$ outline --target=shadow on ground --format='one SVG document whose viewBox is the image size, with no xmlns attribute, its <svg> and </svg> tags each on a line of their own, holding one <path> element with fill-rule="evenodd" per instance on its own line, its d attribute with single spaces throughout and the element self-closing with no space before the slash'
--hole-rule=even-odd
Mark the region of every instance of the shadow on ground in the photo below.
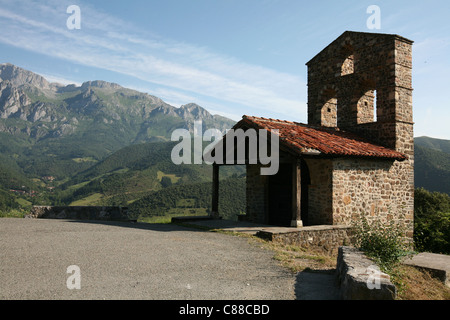
<svg viewBox="0 0 450 320">
<path fill-rule="evenodd" d="M 130 228 L 144 230 L 148 230 L 162 232 L 181 231 L 184 229 L 187 231 L 197 231 L 202 232 L 207 231 L 206 227 L 205 229 L 194 227 L 184 226 L 180 224 L 164 223 L 155 223 L 133 222 L 110 221 L 92 220 L 65 220 L 71 223 L 90 224 L 98 224 L 111 226 L 115 226 L 125 228 Z"/>
<path fill-rule="evenodd" d="M 314 271 L 303 271 L 298 273 L 296 277 L 295 291 L 295 295 L 297 300 L 340 300 L 339 288 L 337 285 L 336 275 L 335 271 L 325 270 L 316 270 Z"/>
</svg>

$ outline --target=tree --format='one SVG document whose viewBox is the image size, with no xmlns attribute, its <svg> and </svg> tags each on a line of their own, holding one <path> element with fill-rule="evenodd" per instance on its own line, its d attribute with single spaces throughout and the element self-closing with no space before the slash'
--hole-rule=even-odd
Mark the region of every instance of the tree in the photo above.
<svg viewBox="0 0 450 320">
<path fill-rule="evenodd" d="M 161 179 L 161 184 L 163 188 L 166 188 L 172 186 L 172 181 L 169 177 L 165 176 L 164 175 Z"/>
<path fill-rule="evenodd" d="M 450 196 L 446 194 L 437 192 L 430 192 L 422 188 L 420 188 L 415 190 L 415 202 L 414 241 L 417 250 L 438 253 L 450 254 Z"/>
</svg>

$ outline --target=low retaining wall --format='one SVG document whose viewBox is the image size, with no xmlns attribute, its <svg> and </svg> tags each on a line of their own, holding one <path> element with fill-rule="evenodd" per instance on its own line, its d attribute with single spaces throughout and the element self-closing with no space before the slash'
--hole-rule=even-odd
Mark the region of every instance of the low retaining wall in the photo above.
<svg viewBox="0 0 450 320">
<path fill-rule="evenodd" d="M 82 220 L 119 221 L 129 221 L 127 214 L 128 208 L 124 207 L 91 206 L 33 206 L 30 212 L 25 218 L 59 219 Z"/>
<path fill-rule="evenodd" d="M 289 245 L 296 245 L 307 248 L 314 247 L 324 250 L 331 253 L 337 254 L 338 248 L 341 246 L 349 245 L 351 242 L 351 227 L 347 226 L 329 225 L 323 225 L 319 226 L 311 226 L 298 228 L 291 231 L 286 231 L 286 228 L 280 232 L 263 230 L 258 232 L 257 236 L 276 242 L 280 242 Z"/>
<path fill-rule="evenodd" d="M 381 272 L 377 266 L 360 251 L 355 248 L 349 247 L 340 247 L 338 251 L 337 266 L 337 272 L 338 282 L 340 286 L 341 298 L 345 300 L 395 300 L 397 293 L 396 287 L 390 281 L 389 275 Z"/>
</svg>

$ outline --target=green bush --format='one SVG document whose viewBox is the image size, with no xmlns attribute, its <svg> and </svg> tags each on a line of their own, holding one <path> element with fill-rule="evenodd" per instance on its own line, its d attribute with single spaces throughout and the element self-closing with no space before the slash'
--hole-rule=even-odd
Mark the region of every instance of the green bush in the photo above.
<svg viewBox="0 0 450 320">
<path fill-rule="evenodd" d="M 376 219 L 370 223 L 365 216 L 361 216 L 353 225 L 354 231 L 354 239 L 356 247 L 365 253 L 370 258 L 374 260 L 384 272 L 388 272 L 399 262 L 400 258 L 406 255 L 410 252 L 403 228 L 392 222 L 388 224 L 384 224 L 378 219 Z"/>
<path fill-rule="evenodd" d="M 416 250 L 438 253 L 450 254 L 450 196 L 447 194 L 436 192 L 430 192 L 422 188 L 420 188 L 415 190 L 414 231 L 414 241 Z"/>
</svg>

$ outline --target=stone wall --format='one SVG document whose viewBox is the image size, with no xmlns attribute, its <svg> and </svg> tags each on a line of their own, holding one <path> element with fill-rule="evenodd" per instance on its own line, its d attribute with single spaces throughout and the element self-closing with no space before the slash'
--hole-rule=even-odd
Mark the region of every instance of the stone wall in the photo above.
<svg viewBox="0 0 450 320">
<path fill-rule="evenodd" d="M 327 226 L 323 225 L 321 226 L 314 226 L 304 227 L 297 229 L 293 229 L 290 232 L 285 229 L 279 232 L 275 229 L 269 230 L 263 230 L 258 232 L 257 236 L 276 242 L 279 242 L 288 245 L 296 245 L 301 247 L 319 249 L 331 254 L 337 254 L 338 248 L 341 246 L 349 245 L 351 242 L 352 231 L 350 226 Z"/>
<path fill-rule="evenodd" d="M 30 213 L 25 217 L 28 218 L 57 219 L 84 220 L 116 221 L 129 221 L 127 214 L 128 209 L 125 207 L 110 207 L 100 206 L 96 207 L 92 206 L 33 206 Z"/>
<path fill-rule="evenodd" d="M 266 218 L 267 204 L 267 176 L 263 176 L 260 174 L 261 166 L 259 165 L 247 165 L 246 180 L 246 214 L 244 220 L 249 222 L 266 223 L 267 217 Z"/>
<path fill-rule="evenodd" d="M 328 159 L 307 159 L 305 160 L 309 170 L 311 184 L 308 187 L 308 225 L 333 225 L 332 196 L 332 169 L 333 167 L 332 160 Z"/>
<path fill-rule="evenodd" d="M 399 161 L 350 159 L 341 158 L 333 160 L 333 224 L 343 224 L 350 225 L 353 220 L 357 219 L 362 215 L 367 217 L 369 221 L 376 219 L 386 223 L 394 222 L 405 228 L 408 236 L 412 238 L 414 213 L 414 193 L 413 168 L 408 162 L 404 163 Z"/>
<path fill-rule="evenodd" d="M 340 287 L 340 292 L 342 300 L 394 300 L 397 295 L 397 289 L 390 281 L 390 276 L 380 271 L 378 267 L 361 252 L 354 248 L 344 246 L 339 248 L 337 262 L 337 273 L 338 283 Z"/>
</svg>

